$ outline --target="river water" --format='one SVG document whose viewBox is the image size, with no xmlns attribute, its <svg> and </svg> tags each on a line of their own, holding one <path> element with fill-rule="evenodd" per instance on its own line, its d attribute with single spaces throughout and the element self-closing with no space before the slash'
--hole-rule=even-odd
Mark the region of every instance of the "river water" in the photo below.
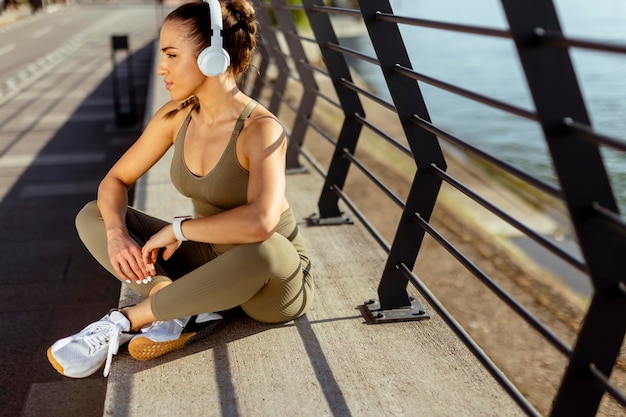
<svg viewBox="0 0 626 417">
<path fill-rule="evenodd" d="M 419 72 L 481 94 L 530 110 L 535 109 L 512 41 L 504 39 L 493 39 L 482 36 L 454 33 L 433 29 L 399 25 L 414 69 Z M 431 119 L 439 127 L 504 160 L 553 184 L 557 182 L 541 130 L 536 124 L 420 83 Z M 571 48 L 571 57 L 592 124 L 599 132 L 626 140 L 626 55 L 594 52 Z M 555 0 L 555 6 L 565 35 L 626 45 L 626 0 Z M 507 29 L 508 25 L 499 0 L 391 0 L 394 14 L 499 29 Z M 529 239 L 522 239 L 515 242 L 541 264 L 548 267 L 578 293 L 587 296 L 592 291 L 588 277 L 539 247 Z M 622 213 L 626 211 L 626 154 L 604 149 L 602 153 L 614 192 Z M 387 95 L 385 83 L 378 67 L 366 63 L 351 61 L 355 69 L 380 95 Z M 373 48 L 366 37 L 342 39 L 342 44 L 374 56 Z M 570 251 L 577 252 L 576 243 L 566 240 L 561 243 Z"/>
<path fill-rule="evenodd" d="M 470 90 L 530 110 L 535 109 L 512 41 L 505 39 L 493 39 L 483 36 L 454 33 L 433 29 L 399 25 L 414 69 L 419 72 Z M 420 83 L 431 119 L 437 125 L 486 151 L 551 183 L 557 183 L 541 129 L 536 124 Z M 571 54 L 573 63 L 593 126 L 599 132 L 626 140 L 626 55 L 572 49 Z M 555 4 L 564 33 L 568 36 L 612 42 L 626 46 L 626 0 L 556 0 Z M 501 29 L 508 29 L 507 22 L 499 0 L 391 0 L 394 13 L 399 15 Z M 612 186 L 622 213 L 626 212 L 626 154 L 602 149 Z M 386 87 L 379 69 L 369 64 L 357 64 L 357 71 L 382 95 L 386 95 Z M 352 39 L 355 49 L 374 55 L 368 39 Z"/>
</svg>

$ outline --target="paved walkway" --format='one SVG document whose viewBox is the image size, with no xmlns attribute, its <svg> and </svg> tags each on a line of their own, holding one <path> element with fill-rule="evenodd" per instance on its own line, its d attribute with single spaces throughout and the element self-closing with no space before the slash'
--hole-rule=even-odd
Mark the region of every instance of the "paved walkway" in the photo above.
<svg viewBox="0 0 626 417">
<path fill-rule="evenodd" d="M 472 356 L 440 318 L 435 315 L 431 320 L 383 325 L 366 325 L 357 306 L 373 296 L 385 261 L 384 253 L 360 225 L 320 227 L 307 227 L 304 218 L 316 211 L 316 201 L 323 183 L 311 169 L 307 174 L 288 175 L 287 193 L 313 261 L 316 284 L 316 300 L 305 317 L 282 325 L 266 325 L 249 319 L 236 309 L 225 313 L 225 322 L 208 339 L 149 362 L 137 362 L 123 349 L 115 359 L 108 382 L 104 416 L 144 417 L 160 415 L 175 416 L 342 416 L 516 416 L 522 413 Z M 190 212 L 190 205 L 168 183 L 168 156 L 151 170 L 138 184 L 136 202 L 139 208 L 167 219 L 177 214 Z M 169 98 L 158 78 L 152 87 L 151 102 L 155 109 Z M 123 290 L 121 305 L 138 301 L 129 291 Z M 286 114 L 282 122 L 291 123 Z"/>
<path fill-rule="evenodd" d="M 119 285 L 97 265 L 78 239 L 74 226 L 74 216 L 85 203 L 95 197 L 98 182 L 109 168 L 140 132 L 152 54 L 151 42 L 155 34 L 154 11 L 148 8 L 150 18 L 141 23 L 134 19 L 121 19 L 115 27 L 102 27 L 90 33 L 61 60 L 38 73 L 12 93 L 12 98 L 0 97 L 0 121 L 0 142 L 0 262 L 3 272 L 0 282 L 0 368 L 0 415 L 9 417 L 72 416 L 88 417 L 102 415 L 105 381 L 99 373 L 83 381 L 68 380 L 55 372 L 47 361 L 46 350 L 51 342 L 75 332 L 115 305 L 119 296 Z M 139 117 L 138 124 L 129 128 L 120 128 L 115 125 L 110 73 L 109 36 L 112 30 L 122 30 L 129 34 L 134 56 Z M 37 17 L 22 13 L 23 20 L 8 22 L 18 16 L 7 11 L 0 18 L 0 31 Z"/>
</svg>

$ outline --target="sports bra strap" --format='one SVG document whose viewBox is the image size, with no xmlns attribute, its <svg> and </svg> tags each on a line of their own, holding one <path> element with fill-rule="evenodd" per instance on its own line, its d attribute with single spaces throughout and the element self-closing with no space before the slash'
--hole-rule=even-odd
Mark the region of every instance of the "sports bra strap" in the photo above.
<svg viewBox="0 0 626 417">
<path fill-rule="evenodd" d="M 255 100 L 251 100 L 245 107 L 239 117 L 233 130 L 232 137 L 237 137 L 242 129 L 245 121 L 256 107 L 259 104 Z"/>
</svg>

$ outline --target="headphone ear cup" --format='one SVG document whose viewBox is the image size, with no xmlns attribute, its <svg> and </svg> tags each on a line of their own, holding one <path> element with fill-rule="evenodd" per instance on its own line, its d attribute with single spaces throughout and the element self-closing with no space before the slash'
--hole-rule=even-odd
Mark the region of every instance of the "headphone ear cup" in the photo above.
<svg viewBox="0 0 626 417">
<path fill-rule="evenodd" d="M 227 51 L 222 48 L 217 46 L 210 46 L 202 51 L 198 56 L 197 63 L 200 70 L 205 76 L 218 76 L 224 73 L 230 65 L 230 57 Z"/>
</svg>

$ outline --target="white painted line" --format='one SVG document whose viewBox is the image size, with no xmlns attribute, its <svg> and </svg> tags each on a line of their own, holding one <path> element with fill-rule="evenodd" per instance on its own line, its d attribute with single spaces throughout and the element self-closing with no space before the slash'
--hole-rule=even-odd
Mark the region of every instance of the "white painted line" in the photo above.
<svg viewBox="0 0 626 417">
<path fill-rule="evenodd" d="M 8 53 L 12 51 L 16 48 L 16 44 L 15 43 L 11 43 L 11 44 L 6 45 L 1 48 L 0 49 L 0 56 L 1 56 Z"/>
<path fill-rule="evenodd" d="M 114 119 L 115 116 L 113 108 L 109 111 L 101 111 L 85 112 L 69 114 L 49 114 L 43 117 L 37 115 L 23 114 L 16 120 L 20 123 L 27 124 L 39 123 L 37 124 L 62 124 L 68 122 L 89 122 L 106 121 Z"/>
<path fill-rule="evenodd" d="M 33 32 L 32 36 L 32 39 L 37 39 L 44 36 L 50 32 L 51 30 L 51 28 L 49 27 L 45 27 Z"/>
<path fill-rule="evenodd" d="M 60 183 L 56 183 L 33 185 L 25 186 L 21 193 L 20 197 L 24 198 L 43 197 L 66 196 L 71 195 L 95 193 L 99 184 L 98 180 L 90 182 L 80 182 Z"/>
<path fill-rule="evenodd" d="M 8 168 L 25 167 L 33 165 L 41 166 L 60 165 L 74 164 L 97 163 L 104 161 L 107 156 L 103 153 L 78 153 L 74 154 L 62 154 L 40 155 L 5 155 L 0 158 L 0 168 Z"/>
</svg>

